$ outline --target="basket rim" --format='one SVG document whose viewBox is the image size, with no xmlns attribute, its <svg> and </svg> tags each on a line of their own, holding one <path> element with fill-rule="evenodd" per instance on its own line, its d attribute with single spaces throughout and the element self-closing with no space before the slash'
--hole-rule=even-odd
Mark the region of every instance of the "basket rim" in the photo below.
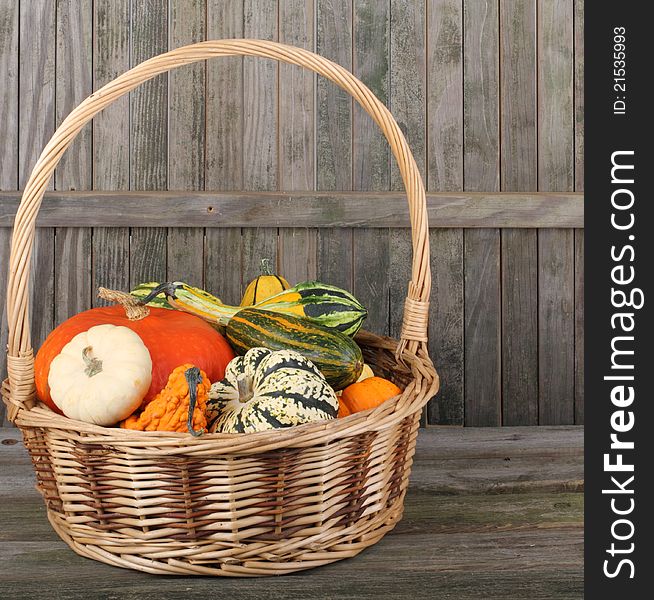
<svg viewBox="0 0 654 600">
<path fill-rule="evenodd" d="M 275 449 L 317 446 L 334 440 L 386 429 L 419 411 L 437 393 L 439 386 L 439 377 L 428 355 L 418 356 L 405 349 L 401 355 L 410 368 L 411 378 L 402 393 L 387 400 L 377 407 L 352 414 L 344 418 L 312 422 L 285 428 L 280 428 L 248 433 L 205 433 L 196 438 L 185 432 L 140 431 L 90 424 L 57 414 L 40 402 L 31 407 L 19 407 L 15 422 L 20 429 L 41 428 L 60 431 L 70 437 L 78 436 L 88 443 L 99 443 L 118 446 L 142 447 L 158 454 L 175 454 L 187 450 L 195 452 L 216 451 L 226 454 L 259 454 Z M 397 342 L 389 338 L 362 331 L 365 342 L 371 343 L 376 347 L 392 351 Z M 7 405 L 12 404 L 8 379 L 3 382 L 3 399 Z"/>
</svg>

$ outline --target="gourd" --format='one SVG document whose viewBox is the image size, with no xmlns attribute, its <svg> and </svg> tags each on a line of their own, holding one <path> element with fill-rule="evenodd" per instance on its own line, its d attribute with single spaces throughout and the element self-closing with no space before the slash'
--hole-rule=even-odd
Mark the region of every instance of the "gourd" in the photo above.
<svg viewBox="0 0 654 600">
<path fill-rule="evenodd" d="M 348 386 L 343 390 L 339 400 L 346 408 L 350 413 L 354 413 L 374 408 L 380 405 L 387 400 L 402 393 L 402 391 L 397 385 L 390 381 L 381 377 L 373 376 Z"/>
<path fill-rule="evenodd" d="M 255 308 L 304 318 L 316 324 L 338 330 L 347 335 L 352 336 L 358 331 L 367 315 L 367 311 L 352 294 L 335 286 L 313 281 L 298 284 L 256 304 Z M 144 284 L 132 290 L 132 294 L 139 297 L 144 304 L 149 304 L 152 300 L 159 302 L 162 292 L 166 296 L 170 305 L 176 308 L 196 315 L 210 322 L 225 326 L 233 316 L 243 308 L 223 304 L 219 299 L 207 292 L 181 282 L 166 282 L 152 288 L 152 284 Z"/>
<path fill-rule="evenodd" d="M 356 381 L 361 373 L 363 366 L 363 357 L 360 349 L 352 339 L 336 330 L 323 327 L 304 319 L 251 307 L 242 309 L 228 322 L 225 332 L 230 343 L 237 353 L 243 355 L 253 347 L 263 347 L 272 350 L 294 350 L 313 362 L 334 389 L 339 390 Z"/>
<path fill-rule="evenodd" d="M 184 364 L 174 369 L 170 375 L 165 387 L 157 395 L 153 400 L 149 402 L 141 412 L 133 414 L 120 423 L 121 428 L 144 431 L 163 431 L 188 432 L 195 436 L 199 436 L 206 430 L 207 422 L 205 414 L 208 395 L 211 384 L 205 373 L 191 364 Z"/>
<path fill-rule="evenodd" d="M 268 298 L 286 290 L 290 287 L 289 282 L 281 276 L 277 275 L 272 272 L 269 259 L 265 258 L 261 260 L 261 270 L 262 274 L 249 283 L 244 293 L 240 306 L 243 307 L 254 305 Z"/>
<path fill-rule="evenodd" d="M 51 361 L 48 378 L 52 401 L 67 417 L 102 426 L 113 425 L 133 412 L 140 404 L 150 385 L 152 376 L 152 361 L 148 350 L 139 336 L 127 327 L 106 324 L 94 326 L 74 336 Z"/>
<path fill-rule="evenodd" d="M 334 392 L 316 366 L 300 354 L 291 350 L 272 351 L 268 349 L 257 347 L 236 358 L 228 365 L 224 380 L 212 384 L 207 405 L 207 414 L 210 431 L 226 433 L 247 433 L 275 428 L 282 428 L 318 420 L 335 419 L 338 408 L 338 401 Z"/>
<path fill-rule="evenodd" d="M 172 370 L 181 364 L 190 363 L 203 370 L 212 381 L 223 379 L 226 366 L 235 355 L 225 338 L 206 322 L 198 317 L 183 312 L 152 307 L 142 307 L 131 295 L 100 288 L 100 297 L 121 303 L 113 306 L 96 308 L 78 313 L 54 329 L 46 339 L 37 354 L 34 367 L 37 397 L 56 412 L 60 412 L 52 400 L 48 380 L 48 375 L 52 361 L 61 352 L 62 348 L 78 334 L 96 325 L 106 324 L 119 325 L 129 328 L 137 334 L 150 352 L 152 363 L 152 377 L 150 386 L 143 398 L 142 405 L 150 401 L 165 385 Z"/>
</svg>

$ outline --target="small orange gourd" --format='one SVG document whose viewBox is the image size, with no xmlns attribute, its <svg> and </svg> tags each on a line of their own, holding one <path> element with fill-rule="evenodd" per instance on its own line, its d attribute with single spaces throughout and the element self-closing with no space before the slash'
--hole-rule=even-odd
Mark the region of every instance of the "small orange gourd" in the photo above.
<svg viewBox="0 0 654 600">
<path fill-rule="evenodd" d="M 387 400 L 402 393 L 402 390 L 392 382 L 381 377 L 373 376 L 350 385 L 344 389 L 340 398 L 340 405 L 344 405 L 343 412 L 348 410 L 350 414 L 374 408 L 380 405 Z M 341 410 L 339 407 L 339 417 L 344 416 L 348 414 L 341 415 Z"/>
<path fill-rule="evenodd" d="M 204 372 L 190 364 L 184 364 L 173 370 L 164 389 L 160 391 L 154 399 L 147 404 L 143 411 L 131 415 L 120 424 L 121 428 L 144 431 L 162 431 L 189 432 L 194 435 L 200 435 L 207 426 L 206 415 L 206 404 L 211 383 Z"/>
</svg>

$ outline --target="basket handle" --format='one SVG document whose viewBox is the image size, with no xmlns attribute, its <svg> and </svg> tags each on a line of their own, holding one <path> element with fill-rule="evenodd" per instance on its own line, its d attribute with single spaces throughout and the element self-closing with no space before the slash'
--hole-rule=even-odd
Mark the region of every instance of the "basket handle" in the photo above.
<svg viewBox="0 0 654 600">
<path fill-rule="evenodd" d="M 34 386 L 33 355 L 30 338 L 28 295 L 29 275 L 37 215 L 47 185 L 62 155 L 85 124 L 104 108 L 142 83 L 162 73 L 184 65 L 216 57 L 237 56 L 252 56 L 273 59 L 309 69 L 332 81 L 355 98 L 382 130 L 397 161 L 407 194 L 412 232 L 413 262 L 404 313 L 398 356 L 406 349 L 414 353 L 422 349 L 426 354 L 428 305 L 431 283 L 429 260 L 429 239 L 424 186 L 415 161 L 402 132 L 389 111 L 364 84 L 343 67 L 307 50 L 270 41 L 250 39 L 231 39 L 202 42 L 182 47 L 149 59 L 121 75 L 88 97 L 72 111 L 55 132 L 36 162 L 26 186 L 16 215 L 11 245 L 10 264 L 7 293 L 8 335 L 8 371 L 12 400 L 17 400 L 9 409 L 15 413 L 19 402 L 31 404 Z"/>
</svg>

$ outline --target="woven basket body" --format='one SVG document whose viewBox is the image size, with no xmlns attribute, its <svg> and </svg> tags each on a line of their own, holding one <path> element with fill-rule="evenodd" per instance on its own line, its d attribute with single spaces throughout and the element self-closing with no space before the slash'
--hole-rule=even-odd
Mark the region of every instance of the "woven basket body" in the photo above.
<svg viewBox="0 0 654 600">
<path fill-rule="evenodd" d="M 401 518 L 422 407 L 438 390 L 438 377 L 426 351 L 427 314 L 430 284 L 428 236 L 424 188 L 415 163 L 401 131 L 386 108 L 347 70 L 306 50 L 260 40 L 225 40 L 198 43 L 160 55 L 132 69 L 87 98 L 67 117 L 46 146 L 29 179 L 16 218 L 12 240 L 7 305 L 9 329 L 8 378 L 1 390 L 11 419 L 20 427 L 37 475 L 37 485 L 44 498 L 50 522 L 59 535 L 79 554 L 118 566 L 159 574 L 251 576 L 288 573 L 351 557 L 380 539 Z M 45 188 L 61 156 L 84 125 L 100 110 L 144 81 L 173 68 L 201 60 L 234 55 L 270 58 L 312 69 L 349 92 L 374 119 L 388 139 L 404 180 L 412 223 L 413 262 L 400 341 L 361 332 L 357 337 L 367 363 L 378 373 L 396 381 L 405 391 L 377 408 L 334 421 L 244 435 L 209 434 L 196 438 L 184 434 L 133 431 L 89 425 L 54 414 L 35 399 L 33 357 L 29 330 L 28 281 L 36 218 Z"/>
</svg>

